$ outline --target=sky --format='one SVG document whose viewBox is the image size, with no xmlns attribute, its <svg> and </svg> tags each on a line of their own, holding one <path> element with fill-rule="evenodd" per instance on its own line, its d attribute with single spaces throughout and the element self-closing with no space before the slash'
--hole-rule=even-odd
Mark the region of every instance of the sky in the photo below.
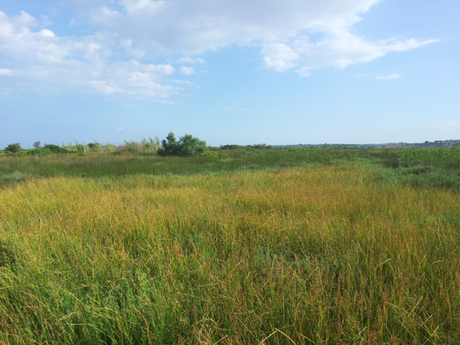
<svg viewBox="0 0 460 345">
<path fill-rule="evenodd" d="M 51 144 L 93 142 L 117 144 L 157 136 L 162 140 L 171 131 L 178 137 L 189 133 L 213 146 L 229 144 L 290 144 L 419 142 L 460 138 L 460 0 L 113 0 L 0 0 L 0 148 L 18 142 L 27 149 L 36 141 Z"/>
</svg>

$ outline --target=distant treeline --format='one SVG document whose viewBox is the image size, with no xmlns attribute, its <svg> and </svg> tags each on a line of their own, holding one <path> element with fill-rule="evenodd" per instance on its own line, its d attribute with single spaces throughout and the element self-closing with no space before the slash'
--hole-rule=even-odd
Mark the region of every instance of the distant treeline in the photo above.
<svg viewBox="0 0 460 345">
<path fill-rule="evenodd" d="M 432 147 L 460 147 L 460 140 L 437 140 L 432 142 L 426 141 L 423 143 L 408 143 L 402 142 L 396 143 L 370 144 L 330 144 L 326 143 L 322 144 L 305 144 L 283 145 L 277 145 L 273 147 L 291 148 L 302 147 L 336 147 L 347 148 L 345 147 L 354 148 L 390 148 L 413 147 L 427 148 Z"/>
<path fill-rule="evenodd" d="M 246 146 L 238 145 L 221 145 L 220 148 L 222 150 L 232 150 L 251 149 L 271 149 L 272 147 L 271 145 L 261 144 L 257 144 L 255 145 L 244 145 Z"/>
<path fill-rule="evenodd" d="M 223 145 L 219 147 L 211 147 L 206 145 L 206 142 L 187 134 L 177 140 L 172 132 L 161 142 L 158 137 L 153 138 L 143 138 L 139 141 L 124 141 L 124 145 L 102 144 L 96 141 L 87 144 L 78 142 L 72 143 L 62 143 L 61 145 L 47 144 L 42 145 L 39 141 L 34 142 L 33 149 L 22 148 L 20 143 L 9 144 L 5 149 L 0 150 L 0 154 L 19 156 L 29 156 L 27 155 L 39 156 L 53 154 L 59 154 L 72 153 L 76 154 L 97 153 L 121 153 L 125 152 L 134 153 L 155 153 L 164 156 L 170 155 L 183 156 L 202 154 L 208 151 L 231 150 L 243 150 L 270 149 L 273 147 L 265 144 L 245 145 Z"/>
<path fill-rule="evenodd" d="M 26 149 L 21 147 L 20 143 L 9 144 L 6 148 L 0 151 L 0 155 L 26 156 L 30 155 L 37 156 L 56 154 L 72 153 L 76 154 L 97 153 L 109 153 L 120 154 L 124 152 L 131 153 L 135 153 L 156 154 L 164 156 L 187 156 L 200 154 L 211 155 L 217 154 L 216 151 L 240 150 L 255 150 L 309 148 L 332 148 L 349 149 L 358 148 L 362 149 L 383 148 L 451 148 L 460 147 L 460 140 L 447 140 L 443 141 L 439 140 L 432 142 L 426 141 L 423 143 L 397 143 L 375 144 L 323 144 L 319 145 L 309 144 L 287 145 L 270 145 L 264 144 L 244 145 L 228 144 L 217 147 L 206 146 L 206 142 L 187 134 L 177 140 L 172 132 L 161 142 L 158 137 L 152 138 L 143 138 L 139 141 L 124 141 L 124 144 L 118 145 L 108 144 L 110 143 L 102 144 L 96 141 L 87 144 L 75 142 L 75 144 L 70 143 L 58 145 L 48 144 L 43 145 L 37 140 L 33 145 L 34 149 Z"/>
</svg>

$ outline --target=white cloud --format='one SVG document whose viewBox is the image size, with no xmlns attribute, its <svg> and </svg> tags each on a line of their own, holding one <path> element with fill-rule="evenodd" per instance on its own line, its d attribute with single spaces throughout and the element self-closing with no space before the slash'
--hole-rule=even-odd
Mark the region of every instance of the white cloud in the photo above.
<svg viewBox="0 0 460 345">
<path fill-rule="evenodd" d="M 191 75 L 195 74 L 195 69 L 192 67 L 181 66 L 181 70 L 182 74 L 187 75 Z"/>
<path fill-rule="evenodd" d="M 4 69 L 0 68 L 0 76 L 10 76 L 14 75 L 15 71 L 8 69 Z"/>
<path fill-rule="evenodd" d="M 302 37 L 295 40 L 289 45 L 283 44 L 284 55 L 278 50 L 264 48 L 262 51 L 267 66 L 279 71 L 298 66 L 303 66 L 296 71 L 302 76 L 306 70 L 330 67 L 343 68 L 351 64 L 364 63 L 372 61 L 389 53 L 404 51 L 420 47 L 438 41 L 434 40 L 419 41 L 411 40 L 391 43 L 381 42 L 374 43 L 365 41 L 364 38 L 360 37 L 348 32 L 332 33 L 322 41 L 317 43 L 311 43 L 307 37 Z"/>
<path fill-rule="evenodd" d="M 188 57 L 184 57 L 177 60 L 177 63 L 184 64 L 204 64 L 205 62 L 205 60 L 201 58 L 194 58 Z"/>
<path fill-rule="evenodd" d="M 299 65 L 295 61 L 299 59 L 299 54 L 294 50 L 287 45 L 282 43 L 273 43 L 264 47 L 261 54 L 265 55 L 264 60 L 266 66 L 273 69 L 278 72 L 282 72 Z"/>
<path fill-rule="evenodd" d="M 175 70 L 171 64 L 147 64 L 134 60 L 110 62 L 110 58 L 113 56 L 112 47 L 118 43 L 111 34 L 96 34 L 92 36 L 79 37 L 58 37 L 51 30 L 45 29 L 35 32 L 30 29 L 38 22 L 24 11 L 18 16 L 9 18 L 0 10 L 0 59 L 6 68 L 0 68 L 0 75 L 15 76 L 17 88 L 29 85 L 30 89 L 42 93 L 47 93 L 63 89 L 63 86 L 86 90 L 95 90 L 105 95 L 118 94 L 145 97 L 156 97 L 163 98 L 168 97 L 176 88 L 161 83 L 164 76 L 173 74 Z M 129 55 L 141 56 L 137 49 L 132 48 L 132 41 L 122 41 L 119 45 L 129 51 Z M 8 87 L 14 88 L 14 83 Z"/>
<path fill-rule="evenodd" d="M 81 30 L 89 28 L 83 26 L 89 23 L 94 34 L 82 37 L 77 36 L 63 37 L 44 27 L 50 19 L 43 17 L 40 21 L 23 11 L 19 15 L 9 17 L 0 10 L 0 60 L 2 64 L 2 75 L 11 75 L 9 71 L 14 71 L 14 77 L 8 80 L 17 80 L 16 87 L 26 80 L 32 89 L 60 89 L 63 85 L 97 91 L 102 93 L 165 98 L 177 89 L 165 83 L 165 77 L 178 71 L 185 75 L 195 74 L 195 68 L 183 65 L 207 63 L 198 54 L 230 46 L 255 46 L 260 48 L 262 64 L 267 68 L 279 72 L 293 70 L 301 76 L 308 76 L 316 69 L 329 67 L 342 68 L 352 64 L 369 62 L 393 52 L 400 52 L 425 46 L 438 40 L 392 40 L 371 42 L 355 32 L 352 27 L 379 0 L 250 0 L 107 0 L 53 0 L 63 6 L 73 5 L 77 19 L 72 19 L 69 25 L 78 25 Z M 185 56 L 170 64 L 160 63 L 177 54 Z M 160 61 L 155 64 L 149 64 L 144 61 Z M 312 41 L 313 35 L 322 39 Z M 11 84 L 7 88 L 14 89 L 15 85 Z"/>
<path fill-rule="evenodd" d="M 120 45 L 125 49 L 126 53 L 137 58 L 141 58 L 145 56 L 146 52 L 140 49 L 136 49 L 132 48 L 132 39 L 126 39 L 120 41 Z"/>
<path fill-rule="evenodd" d="M 371 42 L 353 32 L 352 27 L 378 0 L 328 0 L 316 1 L 294 0 L 220 0 L 217 6 L 212 0 L 123 0 L 114 5 L 107 4 L 93 10 L 90 21 L 101 28 L 133 39 L 143 49 L 154 54 L 181 53 L 185 55 L 202 53 L 231 45 L 261 45 L 262 61 L 266 67 L 281 72 L 297 67 L 297 72 L 304 77 L 310 73 L 305 71 L 326 67 L 343 68 L 351 64 L 369 62 L 392 52 L 400 52 L 420 47 L 438 41 L 432 40 L 418 41 L 413 39 L 398 41 L 387 41 Z M 310 42 L 310 36 L 318 33 L 324 37 L 318 42 Z M 183 58 L 179 63 L 193 63 L 191 58 Z"/>
<path fill-rule="evenodd" d="M 118 93 L 132 95 L 164 98 L 168 97 L 170 93 L 174 91 L 175 87 L 161 84 L 157 82 L 158 76 L 172 74 L 175 69 L 169 65 L 160 65 L 142 64 L 134 59 L 128 62 L 119 62 L 111 64 L 100 70 L 95 79 L 90 81 L 89 85 L 93 87 L 98 91 L 104 94 L 111 94 Z"/>
<path fill-rule="evenodd" d="M 311 69 L 310 67 L 304 66 L 298 69 L 296 69 L 296 71 L 299 75 L 303 77 L 307 77 L 311 75 L 310 71 Z"/>
<path fill-rule="evenodd" d="M 91 81 L 90 84 L 92 86 L 96 89 L 102 93 L 107 95 L 119 92 L 123 92 L 124 90 L 111 83 L 104 81 Z"/>
<path fill-rule="evenodd" d="M 40 33 L 42 37 L 47 37 L 51 38 L 56 36 L 55 35 L 52 31 L 45 29 L 44 29 L 39 32 Z"/>
<path fill-rule="evenodd" d="M 401 77 L 399 74 L 390 74 L 392 75 L 385 76 L 381 76 L 377 77 L 377 79 L 382 80 L 384 80 L 397 79 Z"/>
<path fill-rule="evenodd" d="M 182 80 L 177 80 L 173 79 L 175 80 L 170 80 L 170 82 L 178 84 L 182 84 L 193 85 L 194 83 L 190 81 Z"/>
</svg>

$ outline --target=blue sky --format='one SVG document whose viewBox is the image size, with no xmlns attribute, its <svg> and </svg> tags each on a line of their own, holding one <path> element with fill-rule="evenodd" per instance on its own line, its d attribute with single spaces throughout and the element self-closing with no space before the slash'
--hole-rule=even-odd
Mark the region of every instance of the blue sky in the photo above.
<svg viewBox="0 0 460 345">
<path fill-rule="evenodd" d="M 171 131 L 177 135 L 192 134 L 214 146 L 226 144 L 287 144 L 417 142 L 460 138 L 460 2 L 455 0 L 183 0 L 0 0 L 0 148 L 16 141 L 29 148 L 36 140 L 43 143 L 84 142 L 121 143 L 125 140 L 139 140 L 143 137 L 164 137 Z"/>
</svg>

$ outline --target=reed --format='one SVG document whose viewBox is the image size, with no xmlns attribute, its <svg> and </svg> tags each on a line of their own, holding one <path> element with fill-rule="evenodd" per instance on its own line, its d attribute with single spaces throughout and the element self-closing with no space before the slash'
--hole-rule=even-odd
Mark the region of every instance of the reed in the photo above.
<svg viewBox="0 0 460 345">
<path fill-rule="evenodd" d="M 404 148 L 399 150 L 398 151 L 398 158 L 401 165 L 413 167 L 424 167 L 431 166 L 442 167 L 446 169 L 460 169 L 460 148 L 454 148 Z"/>
<path fill-rule="evenodd" d="M 0 193 L 0 342 L 7 344 L 45 343 L 50 344 L 322 344 L 458 344 L 460 340 L 460 197 L 458 191 L 442 188 L 416 188 L 406 184 L 384 182 L 373 165 L 361 163 L 340 163 L 292 167 L 278 170 L 242 170 L 231 173 L 177 175 L 140 173 L 115 177 L 102 174 L 97 178 L 66 176 L 42 177 L 38 174 L 18 183 L 4 187 Z M 18 162 L 3 158 L 0 164 L 14 165 Z M 96 164 L 87 156 L 79 158 Z M 39 171 L 38 165 L 29 171 Z"/>
</svg>

